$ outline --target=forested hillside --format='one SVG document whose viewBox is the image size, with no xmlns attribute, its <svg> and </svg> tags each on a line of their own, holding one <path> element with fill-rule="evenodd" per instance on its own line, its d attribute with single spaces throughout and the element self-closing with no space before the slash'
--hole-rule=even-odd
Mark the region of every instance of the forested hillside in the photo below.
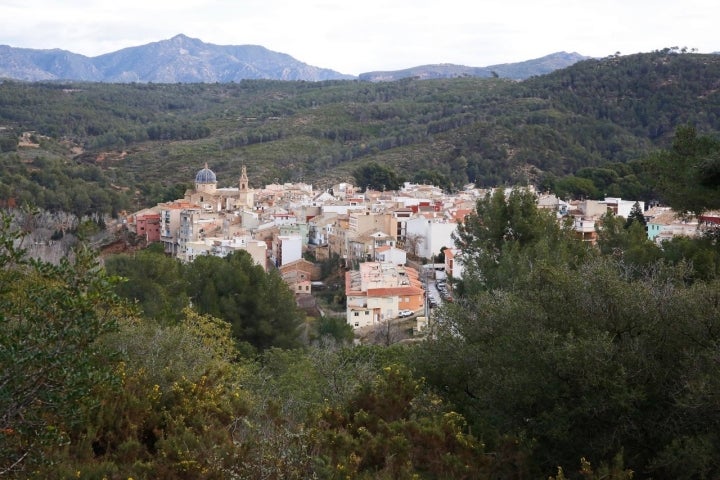
<svg viewBox="0 0 720 480">
<path fill-rule="evenodd" d="M 55 189 L 59 198 L 42 199 L 48 182 L 32 176 L 51 169 L 105 190 L 111 201 L 94 201 L 84 210 L 108 212 L 121 206 L 150 204 L 173 194 L 207 160 L 223 184 L 231 185 L 239 175 L 241 164 L 247 164 L 254 185 L 276 181 L 302 180 L 320 187 L 339 179 L 352 180 L 353 169 L 372 160 L 393 168 L 401 179 L 420 181 L 432 180 L 447 188 L 457 188 L 470 181 L 482 186 L 529 181 L 552 186 L 560 176 L 611 164 L 616 177 L 633 177 L 615 190 L 642 193 L 635 166 L 621 167 L 668 143 L 677 126 L 690 123 L 703 135 L 720 132 L 720 56 L 665 51 L 584 61 L 561 71 L 520 82 L 497 79 L 464 78 L 422 81 L 410 79 L 389 83 L 369 83 L 357 81 L 303 82 L 253 81 L 222 84 L 67 84 L 4 82 L 0 85 L 0 118 L 3 171 L 0 187 L 1 199 L 21 198 L 32 190 L 43 206 L 84 209 L 83 201 L 76 201 L 71 186 Z M 18 147 L 15 140 L 25 131 L 35 132 L 40 148 Z M 598 173 L 585 171 L 586 179 Z"/>
</svg>

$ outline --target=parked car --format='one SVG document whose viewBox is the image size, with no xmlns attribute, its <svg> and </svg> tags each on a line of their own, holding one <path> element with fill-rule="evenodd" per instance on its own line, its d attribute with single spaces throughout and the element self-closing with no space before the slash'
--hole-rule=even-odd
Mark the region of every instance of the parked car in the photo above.
<svg viewBox="0 0 720 480">
<path fill-rule="evenodd" d="M 410 310 L 403 309 L 398 312 L 398 316 L 401 318 L 409 317 L 413 315 L 414 312 Z"/>
</svg>

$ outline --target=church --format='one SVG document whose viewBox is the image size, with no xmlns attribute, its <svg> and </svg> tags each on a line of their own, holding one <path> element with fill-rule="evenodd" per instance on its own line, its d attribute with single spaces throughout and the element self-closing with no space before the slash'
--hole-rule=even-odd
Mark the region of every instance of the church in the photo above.
<svg viewBox="0 0 720 480">
<path fill-rule="evenodd" d="M 249 182 L 246 168 L 243 164 L 241 175 L 238 182 L 238 187 L 218 188 L 216 175 L 213 171 L 209 169 L 206 163 L 203 169 L 197 172 L 194 183 L 194 189 L 186 191 L 184 201 L 198 205 L 205 211 L 218 212 L 229 212 L 253 207 L 254 203 L 254 190 L 249 188 Z"/>
</svg>

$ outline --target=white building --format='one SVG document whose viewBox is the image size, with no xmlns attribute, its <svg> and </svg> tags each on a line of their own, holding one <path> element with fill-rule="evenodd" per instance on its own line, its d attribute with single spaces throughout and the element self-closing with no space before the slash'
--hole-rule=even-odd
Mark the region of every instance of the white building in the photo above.
<svg viewBox="0 0 720 480">
<path fill-rule="evenodd" d="M 462 261 L 462 252 L 456 248 L 448 248 L 444 250 L 445 256 L 445 272 L 448 277 L 460 280 L 463 278 L 464 270 L 464 265 Z"/>
<path fill-rule="evenodd" d="M 621 198 L 613 197 L 606 197 L 601 203 L 607 205 L 608 210 L 612 210 L 615 215 L 625 217 L 623 218 L 628 218 L 633 207 L 636 202 L 634 201 L 622 200 Z M 644 202 L 640 201 L 636 203 L 638 203 L 641 211 L 645 210 L 644 206 Z"/>
<path fill-rule="evenodd" d="M 443 218 L 428 218 L 421 216 L 409 219 L 405 223 L 406 245 L 415 242 L 416 254 L 422 258 L 431 258 L 439 254 L 442 247 L 450 247 L 454 245 L 454 241 L 452 236 L 457 230 L 457 222 Z"/>
<path fill-rule="evenodd" d="M 286 236 L 278 235 L 273 242 L 273 254 L 276 267 L 279 267 L 298 260 L 302 259 L 302 248 L 303 240 L 301 236 L 297 235 Z"/>
<path fill-rule="evenodd" d="M 407 254 L 404 250 L 397 248 L 393 246 L 388 245 L 386 246 L 378 247 L 375 251 L 375 261 L 379 262 L 390 263 L 396 265 L 405 265 L 407 261 Z"/>
<path fill-rule="evenodd" d="M 326 204 L 322 206 L 322 215 L 330 214 L 341 215 L 346 215 L 350 212 L 360 211 L 364 211 L 368 208 L 363 201 L 363 203 L 353 202 L 349 202 L 345 203 L 338 203 Z"/>
</svg>

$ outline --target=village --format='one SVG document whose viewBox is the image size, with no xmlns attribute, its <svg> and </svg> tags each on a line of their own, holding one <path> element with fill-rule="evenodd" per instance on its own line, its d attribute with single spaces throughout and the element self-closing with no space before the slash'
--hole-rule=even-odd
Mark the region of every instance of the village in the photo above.
<svg viewBox="0 0 720 480">
<path fill-rule="evenodd" d="M 397 191 L 364 191 L 348 183 L 340 183 L 320 192 L 305 183 L 269 184 L 262 188 L 251 188 L 246 166 L 234 187 L 219 188 L 217 176 L 206 164 L 195 176 L 193 189 L 188 190 L 184 197 L 127 215 L 123 225 L 147 244 L 160 242 L 168 255 L 187 263 L 202 255 L 225 256 L 234 251 L 245 250 L 263 270 L 276 268 L 301 304 L 317 290 L 344 286 L 346 322 L 356 330 L 376 326 L 394 319 L 413 317 L 415 329 L 422 330 L 427 324 L 430 310 L 444 301 L 452 301 L 452 279 L 463 279 L 462 253 L 456 248 L 453 236 L 459 224 L 490 191 L 470 185 L 456 193 L 447 193 L 435 186 L 406 183 Z M 598 221 L 608 212 L 627 218 L 635 207 L 642 211 L 646 222 L 648 238 L 658 244 L 675 236 L 696 236 L 702 223 L 720 223 L 720 215 L 712 212 L 698 219 L 684 217 L 663 206 L 646 207 L 644 202 L 608 197 L 603 200 L 562 200 L 551 194 L 534 191 L 539 208 L 554 211 L 558 219 L 569 218 L 579 239 L 592 244 L 596 242 Z M 340 282 L 327 285 L 320 265 L 324 262 L 337 262 L 345 273 Z"/>
</svg>

